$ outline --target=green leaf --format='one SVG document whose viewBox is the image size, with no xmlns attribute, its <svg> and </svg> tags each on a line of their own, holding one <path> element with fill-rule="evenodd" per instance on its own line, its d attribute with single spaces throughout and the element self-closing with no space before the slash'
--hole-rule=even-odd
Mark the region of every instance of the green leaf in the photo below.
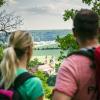
<svg viewBox="0 0 100 100">
<path fill-rule="evenodd" d="M 91 5 L 91 3 L 94 1 L 92 0 L 82 0 L 82 2 L 86 4 Z"/>
<path fill-rule="evenodd" d="M 0 8 L 5 2 L 5 0 L 0 0 Z"/>
</svg>

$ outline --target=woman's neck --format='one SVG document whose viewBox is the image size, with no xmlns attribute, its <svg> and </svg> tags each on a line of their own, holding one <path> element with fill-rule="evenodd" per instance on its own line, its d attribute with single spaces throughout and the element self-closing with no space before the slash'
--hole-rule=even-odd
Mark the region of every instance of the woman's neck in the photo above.
<svg viewBox="0 0 100 100">
<path fill-rule="evenodd" d="M 27 61 L 26 57 L 24 57 L 20 59 L 18 65 L 18 67 L 25 68 L 26 70 L 27 65 Z"/>
<path fill-rule="evenodd" d="M 23 62 L 19 62 L 18 67 L 26 69 L 27 64 Z"/>
</svg>

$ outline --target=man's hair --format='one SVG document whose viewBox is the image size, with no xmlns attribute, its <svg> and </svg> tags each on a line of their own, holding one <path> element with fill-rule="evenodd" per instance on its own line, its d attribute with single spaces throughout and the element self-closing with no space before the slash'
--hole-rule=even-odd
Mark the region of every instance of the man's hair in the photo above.
<svg viewBox="0 0 100 100">
<path fill-rule="evenodd" d="M 91 39 L 95 38 L 97 35 L 97 30 L 99 27 L 99 17 L 97 13 L 91 10 L 85 9 L 80 9 L 82 10 L 78 11 L 74 18 L 73 26 L 74 26 L 73 30 L 77 35 L 80 40 L 84 40 Z"/>
</svg>

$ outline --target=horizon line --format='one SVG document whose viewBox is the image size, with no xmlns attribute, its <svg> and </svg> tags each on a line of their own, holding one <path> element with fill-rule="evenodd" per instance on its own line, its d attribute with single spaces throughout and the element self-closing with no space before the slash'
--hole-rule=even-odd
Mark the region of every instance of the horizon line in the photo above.
<svg viewBox="0 0 100 100">
<path fill-rule="evenodd" d="M 38 30 L 42 31 L 51 30 L 73 30 L 71 29 L 28 29 L 25 31 L 32 31 L 30 30 L 36 31 L 40 31 Z M 24 30 L 26 29 L 22 29 L 20 30 Z"/>
</svg>

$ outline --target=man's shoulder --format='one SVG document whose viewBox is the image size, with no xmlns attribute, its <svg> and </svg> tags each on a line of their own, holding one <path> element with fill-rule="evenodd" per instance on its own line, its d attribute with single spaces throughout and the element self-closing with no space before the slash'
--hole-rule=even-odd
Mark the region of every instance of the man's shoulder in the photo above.
<svg viewBox="0 0 100 100">
<path fill-rule="evenodd" d="M 83 61 L 82 62 L 86 61 L 90 61 L 89 57 L 87 57 L 83 55 L 75 54 L 73 54 L 69 56 L 64 59 L 65 63 L 66 61 L 69 62 L 67 61 L 72 62 L 79 63 L 79 61 Z"/>
<path fill-rule="evenodd" d="M 74 54 L 70 56 L 65 58 L 62 63 L 61 66 L 62 68 L 66 68 L 70 70 L 70 69 L 77 70 L 82 68 L 83 67 L 84 69 L 84 66 L 90 66 L 91 62 L 92 63 L 90 59 L 87 57 L 80 55 L 74 55 Z"/>
</svg>

